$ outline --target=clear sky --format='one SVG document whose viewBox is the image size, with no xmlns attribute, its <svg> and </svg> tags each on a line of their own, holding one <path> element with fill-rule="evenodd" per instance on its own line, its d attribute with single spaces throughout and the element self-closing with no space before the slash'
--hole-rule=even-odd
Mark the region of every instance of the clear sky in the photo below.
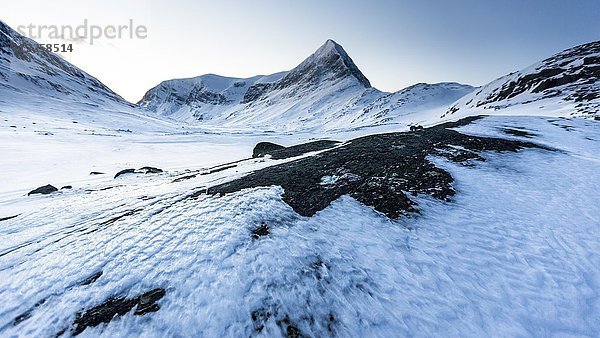
<svg viewBox="0 0 600 338">
<path fill-rule="evenodd" d="M 375 87 L 387 91 L 395 91 L 414 83 L 452 81 L 480 85 L 512 71 L 518 70 L 568 47 L 600 39 L 600 0 L 417 0 L 411 1 L 265 0 L 247 1 L 217 0 L 209 1 L 187 0 L 104 0 L 100 1 L 62 0 L 1 0 L 0 19 L 15 28 L 19 25 L 81 25 L 86 18 L 90 24 L 105 26 L 127 24 L 131 18 L 135 25 L 145 25 L 148 30 L 146 39 L 101 39 L 92 45 L 84 43 L 74 44 L 74 52 L 61 54 L 68 60 L 99 79 L 130 101 L 138 101 L 147 90 L 165 79 L 188 77 L 209 73 L 238 77 L 246 77 L 291 69 L 330 38 L 342 45 Z M 40 38 L 39 42 L 57 42 L 56 40 Z"/>
</svg>

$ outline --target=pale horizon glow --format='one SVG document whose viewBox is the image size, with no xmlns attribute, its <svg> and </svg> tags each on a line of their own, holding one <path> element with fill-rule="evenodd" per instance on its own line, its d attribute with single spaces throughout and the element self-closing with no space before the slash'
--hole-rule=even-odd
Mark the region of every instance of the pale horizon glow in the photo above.
<svg viewBox="0 0 600 338">
<path fill-rule="evenodd" d="M 142 0 L 126 1 L 111 0 L 88 2 L 70 0 L 46 1 L 3 0 L 1 19 L 15 29 L 20 25 L 79 25 L 85 20 L 100 26 L 126 24 L 131 20 L 148 28 L 147 39 L 101 39 L 91 44 L 75 43 L 73 52 L 60 54 L 67 60 L 98 79 L 129 101 L 137 102 L 147 90 L 164 80 L 197 76 L 210 73 L 226 76 L 243 78 L 288 70 L 296 66 L 329 38 L 342 45 L 374 87 L 384 91 L 396 91 L 416 83 L 457 82 L 478 86 L 513 71 L 519 70 L 566 48 L 600 39 L 600 2 L 579 0 L 569 1 L 527 1 L 509 0 L 496 3 L 474 0 L 443 1 L 428 0 L 411 3 L 396 1 L 320 1 L 310 0 L 301 2 L 266 0 L 253 2 L 243 1 Z"/>
</svg>

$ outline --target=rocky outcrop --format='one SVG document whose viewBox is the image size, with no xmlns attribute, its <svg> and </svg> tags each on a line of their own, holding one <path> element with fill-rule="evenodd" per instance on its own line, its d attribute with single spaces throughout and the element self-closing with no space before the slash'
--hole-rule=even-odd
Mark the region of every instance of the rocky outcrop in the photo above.
<svg viewBox="0 0 600 338">
<path fill-rule="evenodd" d="M 259 170 L 239 179 L 209 188 L 207 193 L 223 195 L 248 188 L 277 185 L 284 188 L 283 200 L 302 216 L 311 216 L 327 207 L 331 202 L 343 195 L 348 195 L 384 214 L 391 218 L 396 218 L 417 211 L 415 202 L 411 199 L 411 195 L 425 194 L 441 200 L 448 200 L 456 193 L 452 187 L 453 178 L 448 172 L 429 161 L 428 156 L 442 156 L 466 166 L 485 159 L 478 153 L 484 151 L 513 152 L 525 148 L 545 148 L 529 142 L 465 135 L 451 129 L 471 122 L 477 118 L 469 118 L 453 123 L 448 123 L 416 131 L 366 136 L 348 142 L 342 145 L 315 155 Z"/>
<path fill-rule="evenodd" d="M 120 171 L 115 174 L 114 178 L 117 178 L 123 175 L 128 174 L 148 174 L 161 173 L 164 171 L 161 169 L 153 167 L 146 166 L 136 170 L 136 169 L 131 168 L 125 169 Z"/>
<path fill-rule="evenodd" d="M 339 144 L 339 141 L 319 140 L 303 144 L 287 147 L 268 142 L 261 142 L 257 144 L 253 150 L 253 158 L 262 157 L 266 155 L 270 155 L 272 159 L 282 159 L 299 156 L 311 152 L 327 149 Z"/>
<path fill-rule="evenodd" d="M 29 192 L 28 195 L 39 194 L 50 194 L 59 190 L 55 187 L 49 184 L 48 185 L 42 186 L 35 189 Z"/>
<path fill-rule="evenodd" d="M 103 323 L 108 323 L 116 316 L 121 316 L 129 312 L 135 308 L 134 315 L 140 316 L 149 313 L 158 311 L 161 307 L 156 303 L 166 294 L 166 290 L 161 288 L 157 288 L 144 293 L 134 298 L 130 299 L 123 297 L 111 298 L 99 305 L 85 311 L 77 314 L 73 325 L 72 334 L 77 335 L 81 333 L 88 327 L 93 327 Z"/>
</svg>

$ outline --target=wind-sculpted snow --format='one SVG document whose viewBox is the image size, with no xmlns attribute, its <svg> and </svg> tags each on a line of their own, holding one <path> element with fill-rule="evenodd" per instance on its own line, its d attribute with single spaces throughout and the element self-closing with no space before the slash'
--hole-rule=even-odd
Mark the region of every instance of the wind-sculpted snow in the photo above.
<svg viewBox="0 0 600 338">
<path fill-rule="evenodd" d="M 302 217 L 283 201 L 284 188 L 274 186 L 247 189 L 220 197 L 206 195 L 190 196 L 209 187 L 284 160 L 251 159 L 224 170 L 172 183 L 180 173 L 124 176 L 110 189 L 92 186 L 62 194 L 43 196 L 50 202 L 43 208 L 0 222 L 0 336 L 68 336 L 78 332 L 79 318 L 111 300 L 128 308 L 133 300 L 142 302 L 107 323 L 92 321 L 79 336 L 333 336 L 595 336 L 600 330 L 600 246 L 598 222 L 600 192 L 594 187 L 599 178 L 599 122 L 562 119 L 488 117 L 459 128 L 460 133 L 534 142 L 560 151 L 526 149 L 516 153 L 478 152 L 487 161 L 466 167 L 436 155 L 427 158 L 453 176 L 455 194 L 449 203 L 421 195 L 411 197 L 419 206 L 420 214 L 393 221 L 346 195 L 311 217 Z M 505 133 L 506 128 L 530 133 L 530 138 Z M 331 185 L 332 177 L 321 182 Z"/>
</svg>

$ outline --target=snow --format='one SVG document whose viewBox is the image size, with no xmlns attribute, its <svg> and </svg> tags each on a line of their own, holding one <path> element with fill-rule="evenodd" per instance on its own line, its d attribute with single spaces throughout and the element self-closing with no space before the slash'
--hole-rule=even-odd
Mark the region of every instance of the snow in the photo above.
<svg viewBox="0 0 600 338">
<path fill-rule="evenodd" d="M 239 168 L 172 184 L 170 174 L 123 178 L 115 189 L 85 193 L 80 190 L 42 198 L 50 201 L 45 207 L 2 222 L 0 248 L 0 295 L 5 302 L 0 313 L 0 329 L 3 335 L 50 336 L 69 326 L 77 312 L 98 304 L 115 295 L 135 295 L 160 286 L 167 290 L 158 312 L 140 317 L 129 314 L 114 319 L 111 323 L 87 329 L 82 336 L 228 336 L 253 335 L 257 324 L 251 319 L 254 311 L 270 311 L 262 333 L 269 336 L 285 335 L 276 323 L 286 318 L 304 334 L 314 336 L 333 334 L 341 336 L 533 336 L 594 336 L 600 329 L 600 305 L 598 294 L 600 284 L 599 193 L 593 183 L 598 180 L 600 131 L 596 122 L 562 119 L 557 122 L 535 117 L 490 117 L 460 129 L 464 132 L 480 135 L 497 135 L 499 126 L 528 130 L 538 134 L 536 140 L 562 151 L 526 150 L 516 154 L 484 154 L 487 161 L 470 168 L 431 158 L 454 175 L 457 194 L 451 203 L 417 197 L 422 215 L 393 221 L 346 196 L 311 218 L 300 217 L 281 200 L 281 187 L 256 188 L 221 197 L 201 196 L 195 200 L 184 197 L 201 188 L 268 164 L 254 160 Z M 256 240 L 250 236 L 252 228 L 263 222 L 271 224 L 270 235 Z M 43 299 L 47 301 L 33 310 L 32 317 L 13 327 L 11 321 Z M 100 269 L 104 272 L 97 282 L 83 287 L 77 284 Z M 132 210 L 139 211 L 107 225 L 102 222 Z"/>
<path fill-rule="evenodd" d="M 404 125 L 433 118 L 436 123 L 449 105 L 473 90 L 471 86 L 454 83 L 418 84 L 394 93 L 385 93 L 371 87 L 367 80 L 341 46 L 329 39 L 314 53 L 292 70 L 271 75 L 241 79 L 221 77 L 210 74 L 192 78 L 165 81 L 147 92 L 139 105 L 160 116 L 194 125 L 211 126 L 226 126 L 230 128 L 243 128 L 261 131 L 269 130 L 282 133 L 299 132 L 309 132 L 313 133 L 355 128 L 365 128 L 377 125 Z M 264 93 L 250 101 L 244 101 L 245 94 L 256 84 L 271 85 Z M 194 96 L 198 91 L 210 97 L 220 95 L 223 100 L 216 102 Z"/>
<path fill-rule="evenodd" d="M 414 195 L 420 214 L 393 220 L 345 195 L 312 217 L 301 217 L 282 201 L 283 188 L 277 186 L 248 189 L 220 197 L 195 194 L 207 188 L 272 165 L 295 159 L 250 158 L 253 146 L 261 140 L 290 145 L 317 139 L 347 140 L 368 134 L 404 130 L 413 124 L 430 125 L 488 111 L 474 106 L 440 118 L 453 102 L 470 100 L 472 87 L 453 83 L 419 84 L 391 94 L 359 85 L 353 78 L 336 79 L 327 74 L 309 91 L 301 86 L 271 92 L 266 100 L 246 105 L 240 103 L 249 85 L 282 81 L 290 72 L 244 79 L 226 78 L 211 74 L 191 79 L 167 81 L 149 92 L 157 100 L 144 102 L 146 109 L 155 103 L 167 118 L 130 105 L 99 84 L 96 92 L 86 87 L 96 79 L 84 73 L 82 79 L 51 66 L 58 74 L 42 74 L 36 63 L 10 58 L 0 69 L 0 218 L 17 216 L 0 222 L 0 336 L 67 336 L 76 314 L 119 296 L 133 297 L 159 286 L 167 291 L 158 311 L 138 317 L 130 313 L 84 331 L 81 336 L 286 336 L 286 325 L 293 325 L 305 336 L 597 336 L 600 331 L 600 193 L 596 187 L 600 173 L 600 129 L 597 121 L 567 118 L 576 107 L 558 97 L 531 101 L 532 95 L 496 110 L 493 115 L 457 129 L 466 134 L 528 140 L 556 150 L 527 149 L 517 153 L 484 153 L 485 161 L 468 168 L 433 156 L 429 159 L 453 174 L 456 194 L 449 203 Z M 223 105 L 184 106 L 179 99 L 195 88 L 228 98 Z M 166 170 L 161 174 L 113 176 L 118 170 L 151 166 Z M 329 40 L 305 66 L 335 52 L 347 58 L 340 46 Z M 50 195 L 27 196 L 28 191 L 47 184 L 74 186 Z M 324 186 L 357 178 L 353 173 L 321 178 Z M 253 239 L 252 230 L 266 222 L 270 234 Z M 84 95 L 76 96 L 53 90 L 50 82 Z M 533 138 L 505 134 L 507 128 L 528 132 Z M 234 167 L 211 171 L 211 167 L 239 160 Z M 88 286 L 81 283 L 101 270 L 103 275 Z M 200 113 L 206 118 L 205 124 L 188 125 Z M 15 319 L 26 312 L 32 316 L 15 324 Z M 34 81 L 16 73 L 35 75 Z M 71 73 L 79 70 L 65 63 Z M 92 170 L 106 174 L 90 176 Z"/>
<path fill-rule="evenodd" d="M 447 114 L 459 117 L 472 115 L 476 113 L 481 114 L 524 115 L 524 109 L 529 115 L 542 116 L 581 116 L 593 118 L 600 110 L 600 98 L 597 93 L 600 92 L 600 82 L 597 75 L 598 61 L 600 54 L 600 43 L 596 41 L 590 43 L 565 50 L 545 60 L 536 63 L 524 69 L 501 77 L 467 94 L 452 104 L 452 108 Z M 518 91 L 500 100 L 489 100 L 504 90 L 514 87 L 515 83 L 523 86 L 522 91 Z M 536 92 L 536 87 L 549 79 L 555 80 L 558 85 Z M 536 79 L 527 85 L 526 78 Z M 587 93 L 587 97 L 582 100 L 575 97 L 582 96 Z M 543 72 L 549 73 L 540 77 Z"/>
</svg>

